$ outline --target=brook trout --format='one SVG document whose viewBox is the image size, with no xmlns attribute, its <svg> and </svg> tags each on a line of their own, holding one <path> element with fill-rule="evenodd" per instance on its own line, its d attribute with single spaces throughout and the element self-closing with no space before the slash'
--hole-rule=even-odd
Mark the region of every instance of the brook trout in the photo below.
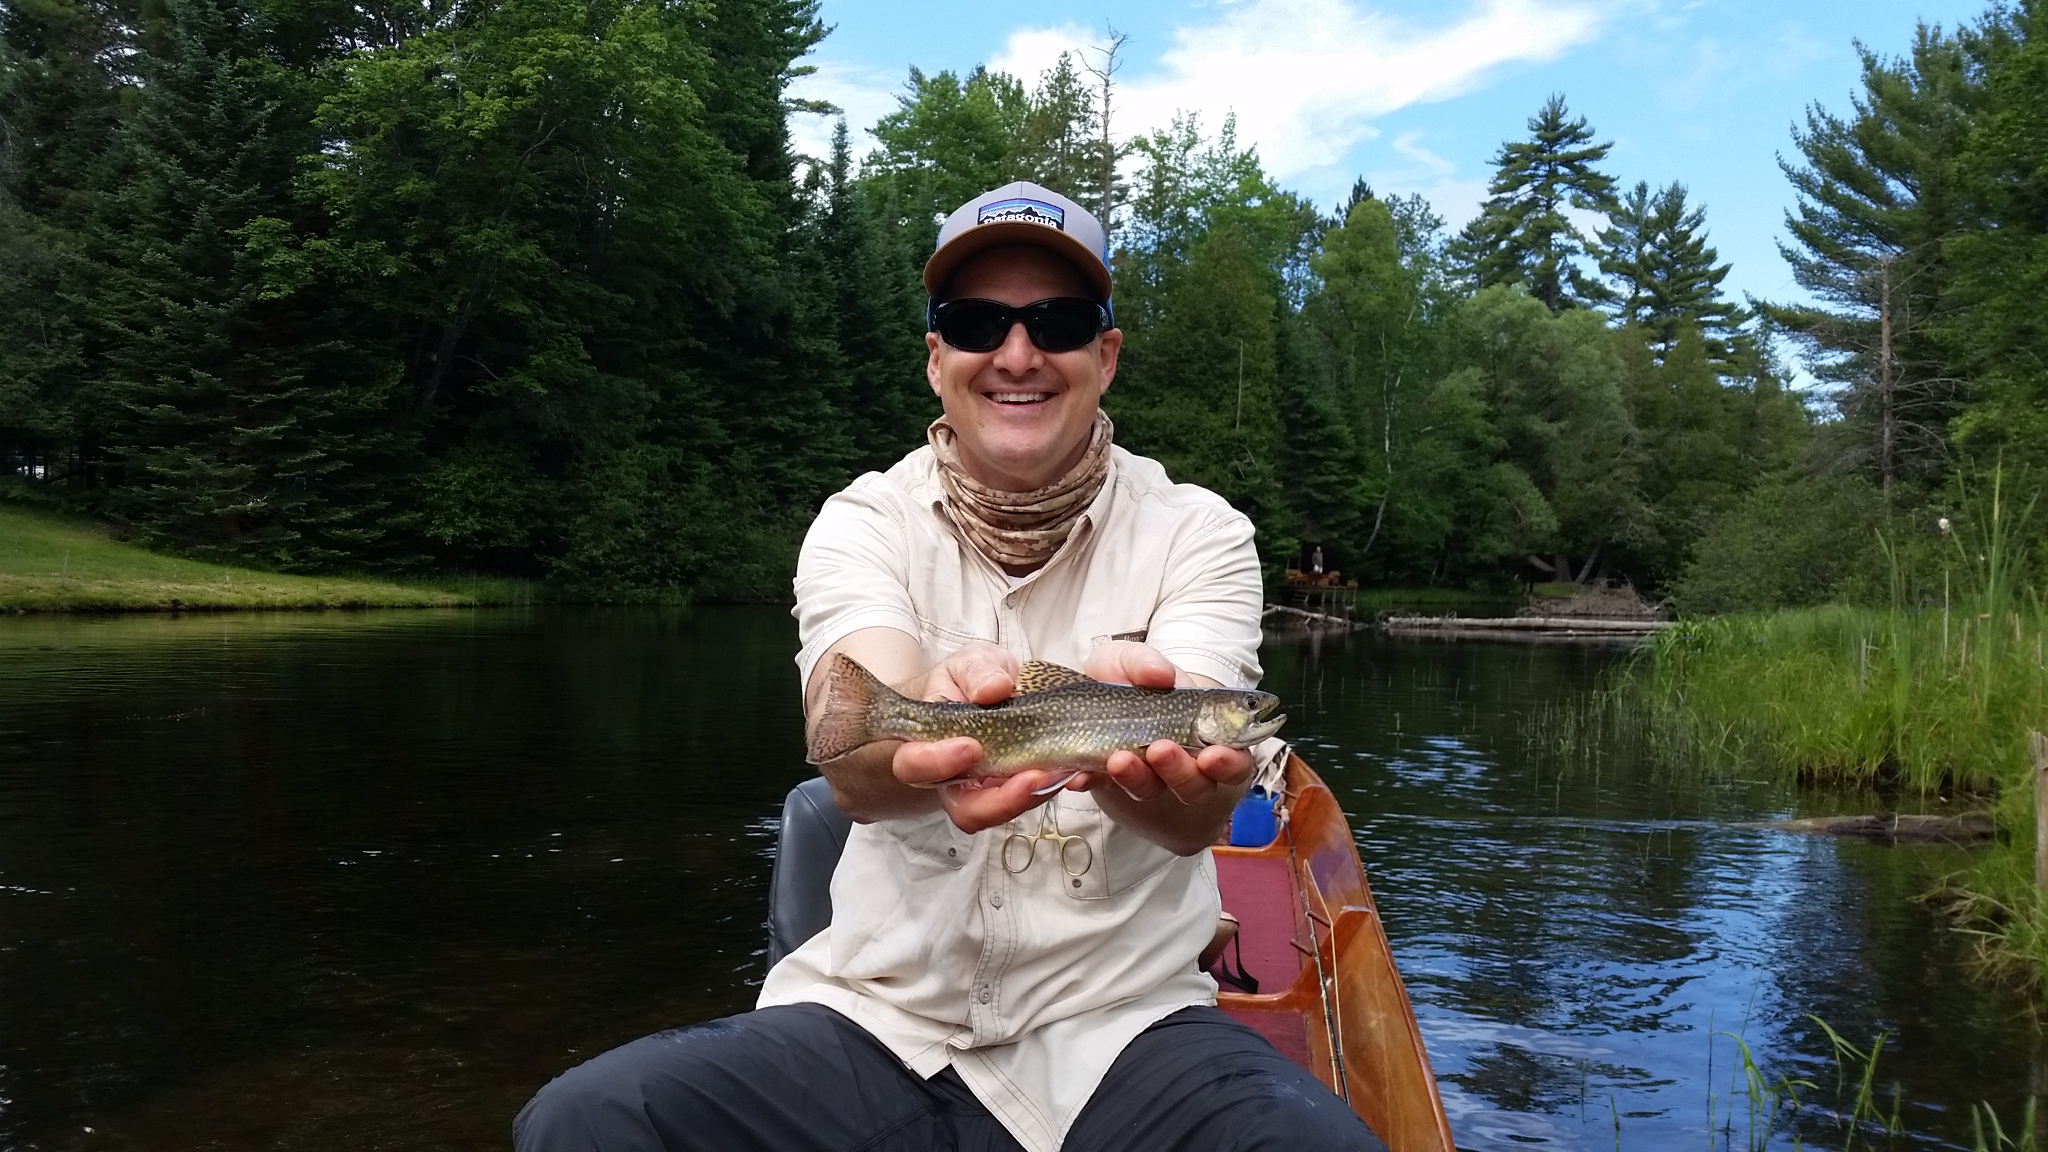
<svg viewBox="0 0 2048 1152">
<path fill-rule="evenodd" d="M 840 653 L 834 657 L 819 720 L 813 730 L 806 760 L 818 765 L 878 740 L 934 741 L 963 735 L 980 741 L 985 757 L 969 777 L 1006 776 L 1028 768 L 1100 771 L 1115 750 L 1140 751 L 1162 737 L 1192 749 L 1215 743 L 1243 749 L 1276 733 L 1287 717 L 1270 715 L 1280 703 L 1272 693 L 1241 689 L 1148 689 L 1098 682 L 1064 666 L 1034 661 L 1021 667 L 1017 695 L 994 705 L 915 701 L 895 692 L 856 661 Z"/>
</svg>

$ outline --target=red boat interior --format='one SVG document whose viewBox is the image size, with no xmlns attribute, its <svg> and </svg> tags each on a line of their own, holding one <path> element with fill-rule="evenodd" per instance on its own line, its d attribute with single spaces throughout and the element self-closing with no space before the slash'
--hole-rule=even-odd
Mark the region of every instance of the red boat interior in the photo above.
<svg viewBox="0 0 2048 1152">
<path fill-rule="evenodd" d="M 1235 963 L 1256 982 L 1256 992 L 1221 989 L 1217 1006 L 1261 1033 L 1282 1053 L 1302 1065 L 1344 1098 L 1393 1152 L 1453 1152 L 1454 1145 L 1409 1000 L 1390 951 L 1346 817 L 1324 783 L 1297 757 L 1288 757 L 1276 838 L 1265 846 L 1216 846 L 1213 850 L 1223 908 L 1239 921 L 1237 939 L 1225 949 L 1223 968 Z"/>
<path fill-rule="evenodd" d="M 1238 939 L 1226 952 L 1226 961 L 1241 964 L 1242 971 L 1256 978 L 1261 989 L 1282 990 L 1292 985 L 1306 958 L 1289 942 L 1296 937 L 1298 912 L 1289 863 L 1285 856 L 1217 855 L 1216 865 L 1224 910 L 1237 917 L 1240 925 Z M 1224 1011 L 1262 1033 L 1280 1052 L 1304 1067 L 1311 1066 L 1305 1016 L 1297 1010 L 1256 1008 L 1224 1002 Z"/>
</svg>

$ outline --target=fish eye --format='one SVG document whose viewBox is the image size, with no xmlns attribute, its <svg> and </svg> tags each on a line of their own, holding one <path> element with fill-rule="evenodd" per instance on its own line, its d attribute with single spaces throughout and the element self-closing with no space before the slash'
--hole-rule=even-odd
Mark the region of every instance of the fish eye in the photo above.
<svg viewBox="0 0 2048 1152">
<path fill-rule="evenodd" d="M 1243 697 L 1243 706 L 1249 710 L 1256 711 L 1259 702 L 1256 694 L 1248 694 Z"/>
</svg>

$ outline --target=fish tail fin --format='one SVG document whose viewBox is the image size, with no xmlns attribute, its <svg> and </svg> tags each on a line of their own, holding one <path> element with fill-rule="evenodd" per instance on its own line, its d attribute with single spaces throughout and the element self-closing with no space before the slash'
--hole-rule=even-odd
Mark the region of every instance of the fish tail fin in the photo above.
<svg viewBox="0 0 2048 1152">
<path fill-rule="evenodd" d="M 836 759 L 882 737 L 875 730 L 875 707 L 897 700 L 901 697 L 855 660 L 839 652 L 834 655 L 828 678 L 824 701 L 810 734 L 806 759 L 814 766 Z"/>
</svg>

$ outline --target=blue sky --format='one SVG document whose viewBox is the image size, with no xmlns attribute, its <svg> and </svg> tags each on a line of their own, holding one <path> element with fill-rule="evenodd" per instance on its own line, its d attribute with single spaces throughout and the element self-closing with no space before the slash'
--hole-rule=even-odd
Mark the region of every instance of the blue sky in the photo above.
<svg viewBox="0 0 2048 1152">
<path fill-rule="evenodd" d="M 966 70 L 984 62 L 1030 80 L 1063 49 L 1099 41 L 1106 23 L 1129 35 L 1115 130 L 1120 137 L 1162 124 L 1177 110 L 1198 112 L 1211 129 L 1230 111 L 1280 183 L 1330 208 L 1361 174 L 1381 193 L 1422 193 L 1456 226 L 1475 213 L 1500 141 L 1524 135 L 1526 119 L 1555 91 L 1614 145 L 1606 168 L 1625 185 L 1680 181 L 1705 208 L 1712 241 L 1733 268 L 1728 289 L 1781 300 L 1797 295 L 1775 246 L 1791 197 L 1775 158 L 1791 149 L 1790 128 L 1810 102 L 1845 111 L 1858 80 L 1855 40 L 1888 55 L 1906 50 L 1918 20 L 1952 27 L 1982 14 L 1983 0 L 1562 0 L 1206 0 L 1196 3 L 1038 1 L 1030 5 L 934 3 L 929 0 L 824 0 L 822 18 L 835 28 L 810 61 L 820 67 L 797 91 L 840 104 L 857 132 L 892 107 L 909 68 Z M 804 117 L 798 146 L 821 150 L 827 123 Z"/>
</svg>

